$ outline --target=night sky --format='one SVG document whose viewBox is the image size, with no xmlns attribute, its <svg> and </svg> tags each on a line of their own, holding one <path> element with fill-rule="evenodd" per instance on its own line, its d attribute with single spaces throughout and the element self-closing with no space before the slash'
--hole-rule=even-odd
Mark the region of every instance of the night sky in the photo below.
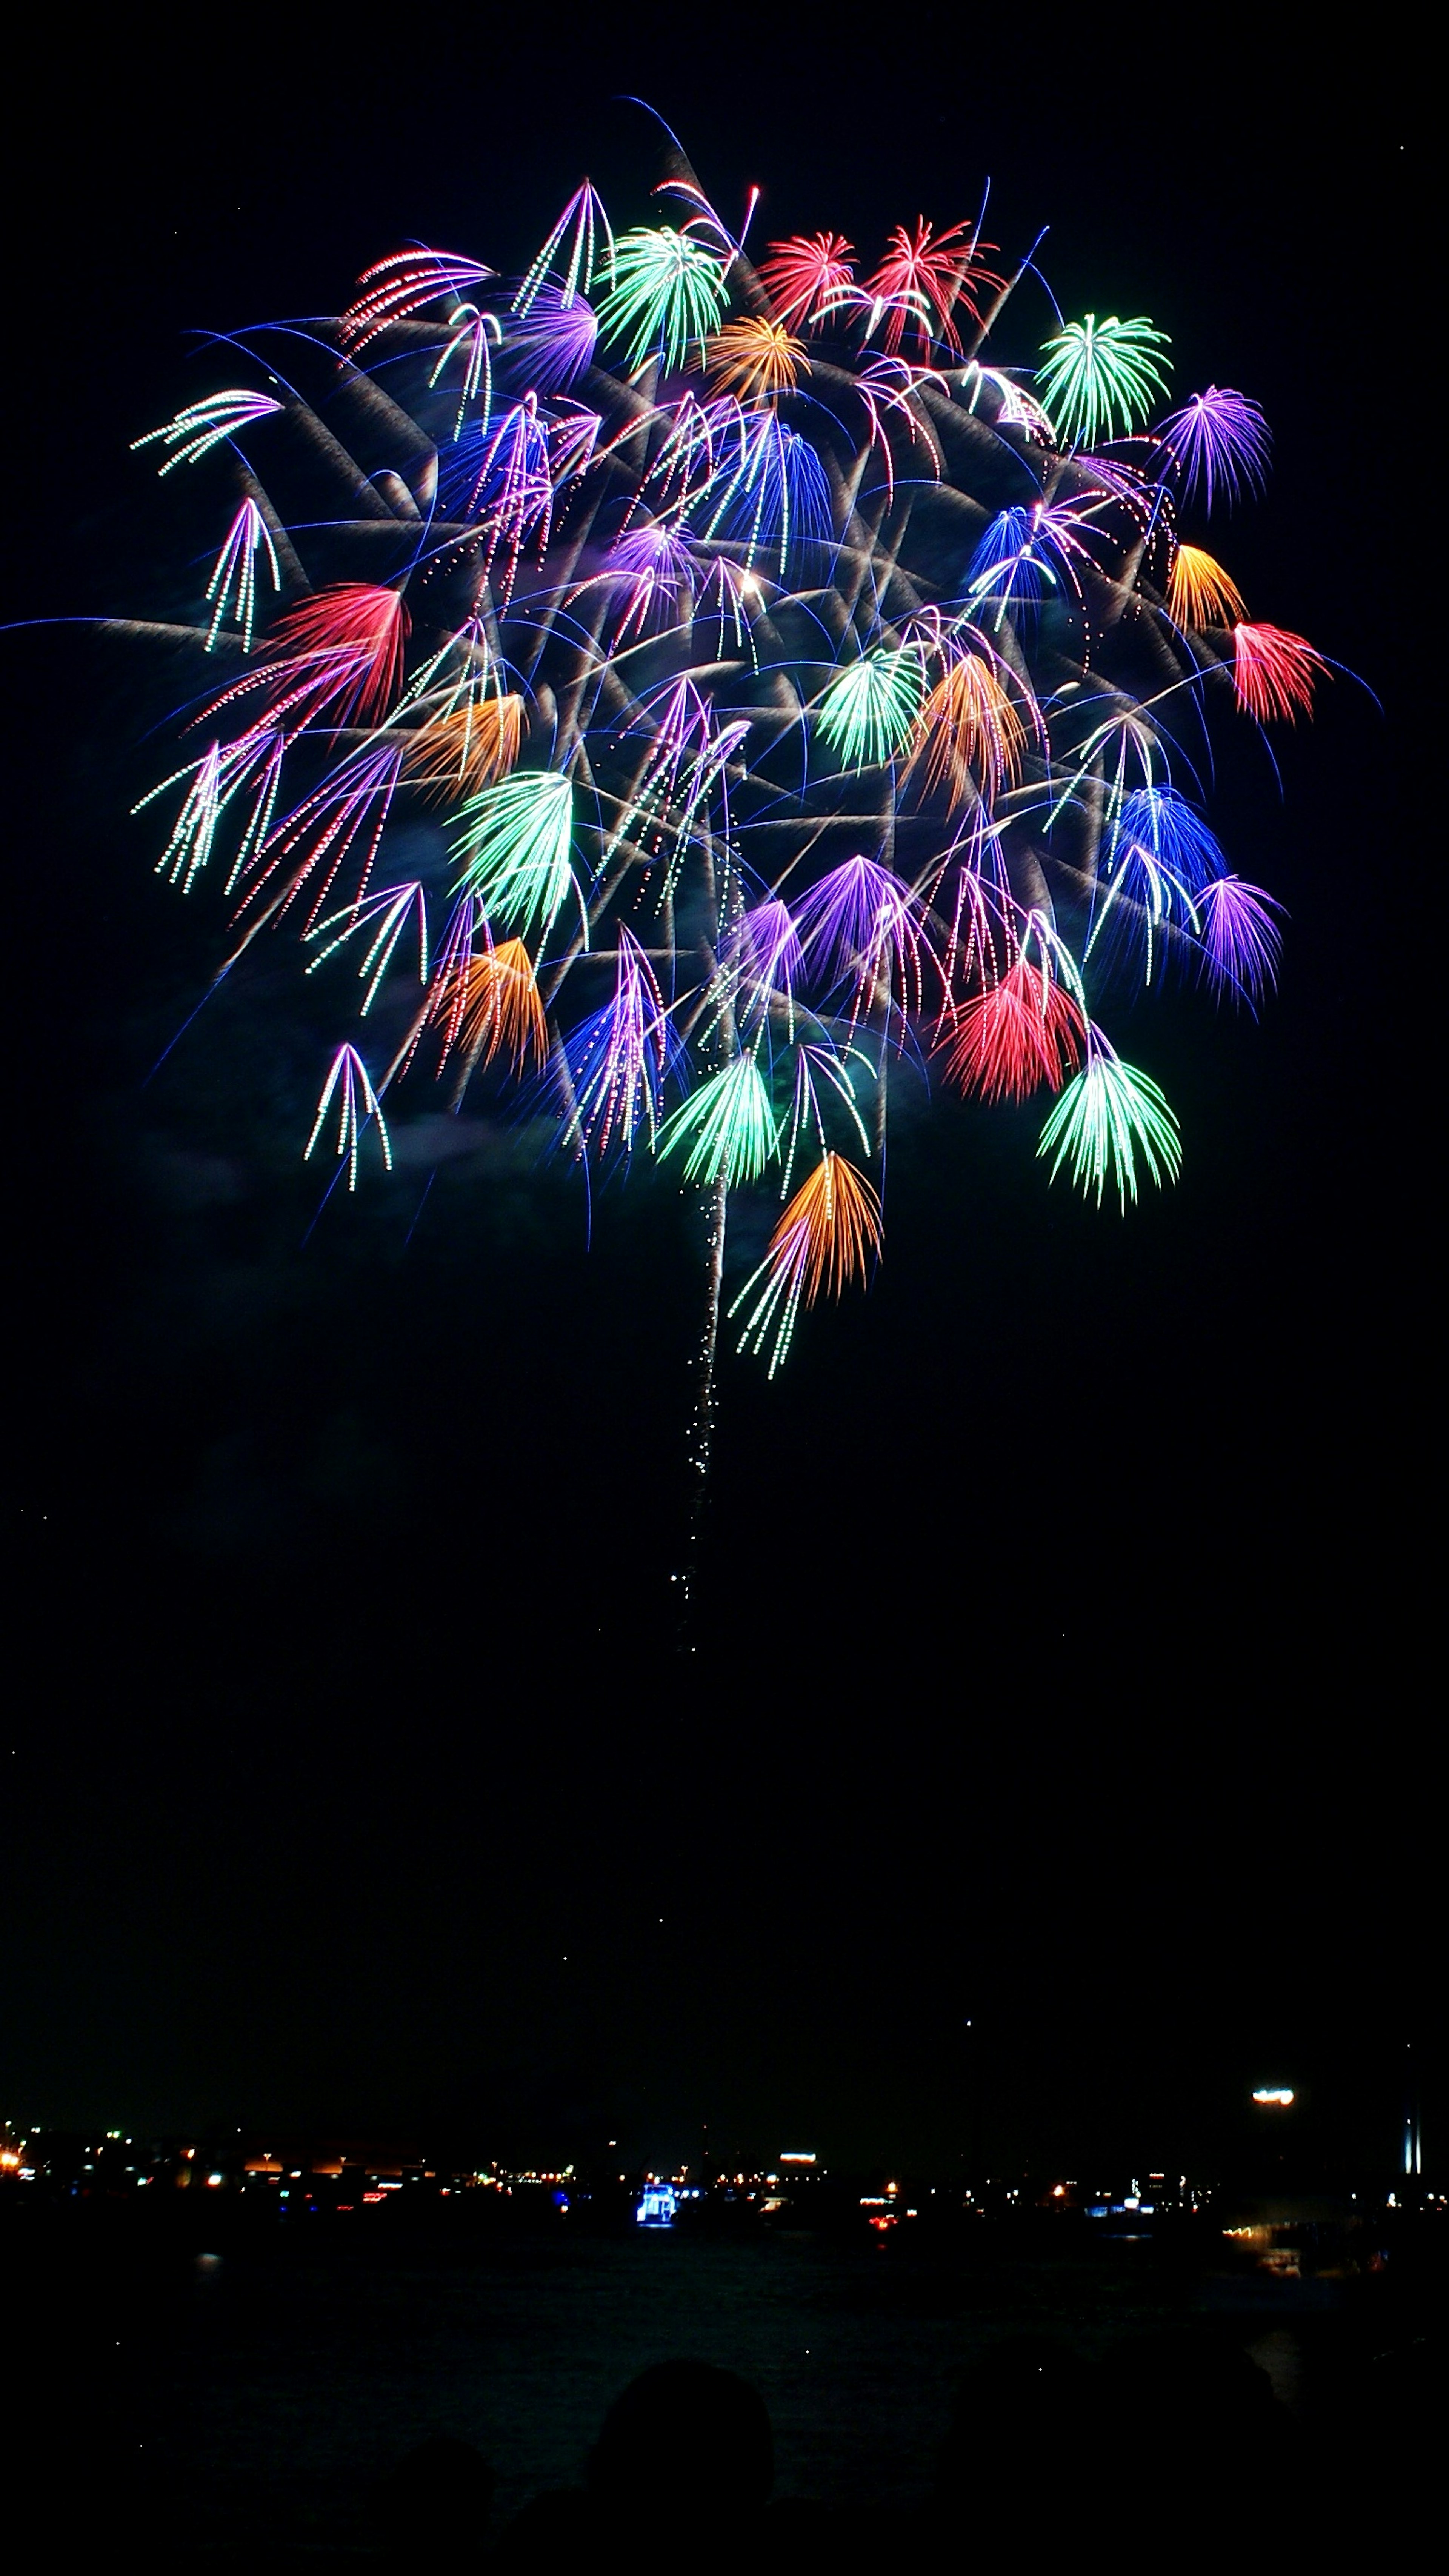
<svg viewBox="0 0 1449 2576">
<path fill-rule="evenodd" d="M 1407 124 L 1375 75 L 1256 51 L 1247 20 L 1197 19 L 1192 52 L 1094 11 L 979 32 L 927 9 L 864 24 L 793 11 L 710 22 L 420 15 L 311 33 L 307 19 L 180 20 L 141 53 L 33 52 L 20 85 L 8 455 L 11 617 L 168 613 L 211 526 L 127 444 L 190 394 L 183 331 L 339 309 L 359 268 L 411 236 L 521 267 L 586 168 L 619 221 L 642 220 L 658 162 L 638 91 L 670 118 L 721 205 L 762 183 L 761 237 L 829 224 L 871 245 L 894 220 L 972 212 L 991 173 L 991 238 L 1040 255 L 1064 310 L 1149 314 L 1173 335 L 1174 386 L 1238 385 L 1263 401 L 1276 436 L 1269 497 L 1213 531 L 1252 608 L 1364 675 L 1326 688 L 1314 727 L 1275 735 L 1285 795 L 1251 748 L 1225 758 L 1211 811 L 1229 850 L 1291 913 L 1281 997 L 1258 1026 L 1180 991 L 1111 1023 L 1182 1115 L 1183 1181 L 1121 1222 L 1047 1186 L 1032 1154 L 1039 1117 L 904 1096 L 892 1126 L 888 1252 L 872 1294 L 807 1322 L 783 1378 L 728 1360 L 696 1625 L 676 1632 L 698 1223 L 666 1171 L 599 1200 L 589 1252 L 575 1185 L 531 1170 L 504 1136 L 445 1163 L 409 1243 L 426 1165 L 326 1211 L 299 1160 L 319 1057 L 290 953 L 212 1009 L 143 1088 L 223 951 L 215 898 L 183 905 L 151 877 L 156 821 L 126 811 L 165 766 L 166 668 L 75 625 L 6 638 L 14 1561 L 0 2113 L 148 2128 L 268 2121 L 467 2134 L 506 2153 L 679 2155 L 813 2146 L 837 2160 L 1224 2161 L 1252 2080 L 1307 2087 L 1302 2153 L 1325 2170 L 1393 2158 L 1403 2043 L 1425 2035 L 1432 1539 L 1421 974 L 1440 938 L 1419 736 L 1435 670 L 1399 565 L 1418 440 L 1396 282 L 1412 232 Z"/>
</svg>

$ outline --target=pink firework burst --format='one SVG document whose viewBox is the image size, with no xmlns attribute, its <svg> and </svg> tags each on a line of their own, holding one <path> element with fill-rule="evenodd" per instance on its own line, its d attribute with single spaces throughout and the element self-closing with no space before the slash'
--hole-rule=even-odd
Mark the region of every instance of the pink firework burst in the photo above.
<svg viewBox="0 0 1449 2576">
<path fill-rule="evenodd" d="M 794 329 L 815 327 L 848 296 L 854 284 L 853 245 L 843 236 L 823 232 L 807 237 L 797 236 L 771 244 L 757 271 L 781 324 Z"/>
<path fill-rule="evenodd" d="M 1271 625 L 1239 623 L 1234 628 L 1234 682 L 1239 706 L 1261 724 L 1277 718 L 1293 723 L 1299 714 L 1311 715 L 1316 674 L 1329 668 L 1324 658 L 1303 637 Z"/>
<path fill-rule="evenodd" d="M 1079 1064 L 1084 1022 L 1078 1005 L 1046 969 L 1019 958 L 998 981 L 968 1003 L 960 1015 L 947 1063 L 950 1074 L 967 1092 L 978 1092 L 986 1101 L 1024 1100 L 1045 1081 L 1054 1092 Z"/>
</svg>

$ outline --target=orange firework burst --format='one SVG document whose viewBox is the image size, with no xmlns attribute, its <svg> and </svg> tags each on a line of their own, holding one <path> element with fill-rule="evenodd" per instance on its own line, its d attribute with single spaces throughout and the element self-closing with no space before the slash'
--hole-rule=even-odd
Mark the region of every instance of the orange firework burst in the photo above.
<svg viewBox="0 0 1449 2576">
<path fill-rule="evenodd" d="M 821 1161 L 782 1213 L 764 1262 L 751 1277 L 730 1310 L 733 1316 L 763 1280 L 760 1296 L 742 1328 L 741 1347 L 760 1351 L 773 1330 L 772 1375 L 785 1357 L 801 1306 L 811 1306 L 822 1291 L 838 1296 L 854 1279 L 866 1283 L 870 1260 L 879 1254 L 882 1238 L 881 1204 L 874 1187 L 839 1153 L 826 1148 Z"/>
<path fill-rule="evenodd" d="M 781 323 L 764 316 L 749 315 L 729 323 L 709 341 L 705 357 L 713 390 L 736 395 L 742 402 L 756 401 L 794 390 L 801 366 L 809 367 L 804 344 Z"/>
<path fill-rule="evenodd" d="M 1026 731 L 1003 686 L 985 661 L 969 652 L 950 664 L 922 703 L 917 720 L 915 760 L 925 754 L 925 774 L 928 791 L 948 781 L 953 806 L 965 801 L 975 783 L 989 800 L 1004 782 L 1016 783 L 1027 745 Z"/>
<path fill-rule="evenodd" d="M 523 700 L 512 693 L 451 709 L 432 718 L 409 737 L 403 757 L 406 773 L 422 791 L 445 799 L 478 792 L 512 769 L 517 760 L 522 734 Z"/>
<path fill-rule="evenodd" d="M 1245 602 L 1230 576 L 1205 549 L 1184 542 L 1177 547 L 1167 591 L 1167 611 L 1180 627 L 1201 630 L 1214 625 L 1227 627 L 1246 616 Z"/>
<path fill-rule="evenodd" d="M 506 1051 L 516 1073 L 531 1061 L 542 1064 L 548 1047 L 545 1020 L 532 962 L 522 939 L 509 939 L 460 964 L 457 970 L 460 989 L 453 998 L 452 1023 L 469 1060 L 487 1064 L 501 1051 Z"/>
<path fill-rule="evenodd" d="M 857 1277 L 864 1283 L 869 1257 L 879 1252 L 881 1240 L 880 1201 L 872 1185 L 840 1153 L 829 1150 L 784 1211 L 770 1243 L 771 1258 L 798 1258 L 802 1301 L 810 1306 L 822 1290 L 836 1296 Z"/>
</svg>

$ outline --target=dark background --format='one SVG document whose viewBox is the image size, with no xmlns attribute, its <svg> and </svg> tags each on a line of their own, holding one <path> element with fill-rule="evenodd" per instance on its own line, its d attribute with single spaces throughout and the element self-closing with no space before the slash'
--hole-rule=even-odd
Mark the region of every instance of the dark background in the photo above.
<svg viewBox="0 0 1449 2576">
<path fill-rule="evenodd" d="M 1284 782 L 1240 744 L 1213 803 L 1228 848 L 1291 912 L 1282 994 L 1257 1026 L 1184 993 L 1115 1013 L 1113 1033 L 1167 1087 L 1186 1131 L 1182 1185 L 1121 1221 L 1044 1186 L 1037 1119 L 903 1097 L 892 1132 L 888 1254 L 870 1297 L 808 1321 L 782 1380 L 728 1359 L 696 1621 L 680 1633 L 684 1435 L 699 1304 L 696 1222 L 668 1177 L 602 1199 L 587 1253 L 578 1196 L 497 1138 L 444 1165 L 410 1242 L 426 1165 L 326 1210 L 298 1160 L 323 1041 L 280 960 L 211 1007 L 153 1083 L 143 1080 L 222 954 L 215 896 L 183 905 L 151 876 L 156 820 L 126 810 L 165 767 L 165 660 L 73 625 L 6 637 L 14 1516 L 0 2112 L 143 2127 L 268 2120 L 467 2129 L 503 2153 L 671 2155 L 812 2145 L 833 2157 L 1221 2164 L 1239 2153 L 1249 2083 L 1297 2082 L 1303 2168 L 1392 2170 L 1405 2043 L 1426 2024 L 1425 1822 L 1435 1798 L 1428 1583 L 1438 1455 L 1431 1438 L 1421 1029 L 1439 936 L 1422 731 L 1434 674 L 1399 550 L 1421 472 L 1400 283 L 1413 244 L 1412 140 L 1394 62 L 1336 65 L 1218 12 L 1176 37 L 1148 19 L 907 12 L 870 21 L 784 8 L 751 19 L 420 12 L 413 19 L 159 18 L 81 48 L 33 26 L 14 69 L 8 614 L 168 613 L 211 526 L 127 444 L 192 392 L 183 332 L 339 308 L 361 266 L 411 236 L 521 266 L 586 168 L 619 222 L 641 220 L 659 163 L 640 91 L 673 123 L 723 207 L 764 184 L 757 238 L 830 224 L 868 249 L 895 219 L 969 213 L 992 174 L 991 237 L 1011 251 L 1049 221 L 1042 261 L 1064 309 L 1147 313 L 1171 332 L 1178 397 L 1212 379 L 1261 398 L 1276 434 L 1270 495 L 1212 531 L 1255 614 L 1305 633 L 1379 695 L 1337 679 L 1310 730 L 1274 734 Z M 1027 359 L 1048 318 L 1023 289 L 999 354 Z"/>
</svg>

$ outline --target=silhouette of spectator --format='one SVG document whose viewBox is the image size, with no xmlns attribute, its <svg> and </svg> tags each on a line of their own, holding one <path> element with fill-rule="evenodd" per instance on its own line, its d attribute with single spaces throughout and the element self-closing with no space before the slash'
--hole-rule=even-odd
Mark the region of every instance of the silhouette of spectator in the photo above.
<svg viewBox="0 0 1449 2576">
<path fill-rule="evenodd" d="M 1276 2399 L 1267 2375 L 1233 2337 L 1187 2326 L 1137 2337 L 1117 2348 L 1104 2363 L 1101 2376 L 1104 2420 L 1114 2461 L 1132 2463 L 1132 2472 L 1113 2481 L 1114 2501 L 1129 2524 L 1160 2530 L 1165 2515 L 1191 2527 L 1199 2544 L 1240 2542 L 1261 2511 L 1270 2514 L 1291 2502 L 1297 2534 L 1302 2535 L 1308 2501 L 1294 2475 L 1300 2452 L 1299 2427 Z"/>
<path fill-rule="evenodd" d="M 694 2565 L 735 2559 L 739 2546 L 759 2520 L 773 2483 L 773 2440 L 767 2412 L 758 2393 L 734 2373 L 702 2362 L 682 2359 L 660 2364 L 642 2373 L 610 2407 L 588 2465 L 587 2488 L 607 2529 L 662 2560 L 681 2550 Z"/>
<path fill-rule="evenodd" d="M 386 2562 L 396 2567 L 444 2570 L 480 2564 L 495 2482 L 493 2471 L 474 2446 L 450 2436 L 433 2436 L 403 2456 L 379 2482 L 372 2496 L 372 2520 Z"/>
<path fill-rule="evenodd" d="M 642 2373 L 611 2406 L 587 2465 L 586 2489 L 537 2498 L 504 2534 L 493 2561 L 498 2567 L 580 2571 L 689 2571 L 691 2576 L 761 2565 L 763 2515 L 773 2478 L 773 2442 L 766 2408 L 756 2391 L 732 2372 L 683 2358 L 660 2364 Z"/>
<path fill-rule="evenodd" d="M 588 2466 L 588 2489 L 605 2507 L 635 2516 L 740 2522 L 757 2516 L 773 2483 L 773 2440 L 767 2412 L 759 2394 L 736 2374 L 706 2363 L 681 2359 L 659 2364 L 641 2374 L 610 2407 Z"/>
</svg>

